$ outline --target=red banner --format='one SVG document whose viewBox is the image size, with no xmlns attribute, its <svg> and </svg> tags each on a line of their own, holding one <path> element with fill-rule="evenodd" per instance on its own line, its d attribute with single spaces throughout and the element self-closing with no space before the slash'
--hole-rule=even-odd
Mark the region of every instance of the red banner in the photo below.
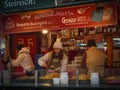
<svg viewBox="0 0 120 90">
<path fill-rule="evenodd" d="M 12 48 L 11 46 L 12 50 L 12 58 L 16 58 L 17 56 L 17 52 L 15 47 L 19 44 L 22 44 L 26 47 L 30 47 L 31 57 L 32 55 L 33 61 L 34 62 L 36 52 L 37 53 L 36 49 L 37 51 L 36 46 L 36 35 L 32 34 L 28 35 L 30 34 L 24 34 L 26 35 L 22 34 L 14 34 L 16 35 L 12 35 Z"/>
<path fill-rule="evenodd" d="M 117 19 L 116 11 L 116 7 L 115 3 L 110 3 L 108 4 L 104 4 L 104 5 L 99 7 L 95 4 L 86 5 L 76 6 L 69 7 L 63 8 L 58 8 L 43 10 L 36 11 L 23 13 L 20 13 L 7 16 L 4 16 L 3 20 L 4 30 L 5 33 L 13 33 L 30 32 L 36 32 L 44 29 L 51 30 L 58 30 L 68 28 L 80 28 L 84 27 L 99 26 L 113 25 L 117 24 L 117 22 L 116 17 Z"/>
</svg>

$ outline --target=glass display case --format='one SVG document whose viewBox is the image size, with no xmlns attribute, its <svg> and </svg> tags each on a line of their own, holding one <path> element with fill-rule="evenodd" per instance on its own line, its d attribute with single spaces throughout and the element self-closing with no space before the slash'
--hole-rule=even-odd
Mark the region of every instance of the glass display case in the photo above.
<svg viewBox="0 0 120 90">
<path fill-rule="evenodd" d="M 104 80 L 105 80 L 107 84 L 120 84 L 120 68 L 107 68 L 109 69 L 105 69 L 105 76 Z"/>
<path fill-rule="evenodd" d="M 117 36 L 117 38 L 113 38 L 113 43 L 114 41 L 113 48 L 113 67 L 118 68 L 120 68 L 120 37 Z"/>
<path fill-rule="evenodd" d="M 53 83 L 53 78 L 59 78 L 57 79 L 61 80 L 61 77 L 61 76 L 63 72 L 55 71 L 53 73 L 53 70 L 43 69 L 39 69 L 41 70 L 36 70 L 34 75 L 32 76 L 26 76 L 25 74 L 21 73 L 20 72 L 16 74 L 16 76 L 12 74 L 12 73 L 8 71 L 4 71 L 3 74 L 2 80 L 4 80 L 1 82 L 5 84 L 8 83 L 6 84 L 11 83 L 30 83 L 35 84 L 48 83 L 52 85 Z M 90 80 L 91 82 L 91 74 L 87 74 L 87 69 L 70 69 L 65 72 L 63 73 L 67 73 L 68 77 L 68 84 L 71 85 L 71 84 L 73 85 L 77 84 L 82 85 L 82 84 L 91 85 Z M 120 69 L 118 68 L 106 68 L 105 70 L 104 77 L 101 78 L 98 73 L 99 79 L 99 84 L 103 85 L 104 83 L 104 85 L 107 84 L 120 84 Z M 61 81 L 60 82 L 59 85 L 61 85 Z M 98 72 L 94 72 L 92 73 L 96 73 Z"/>
</svg>

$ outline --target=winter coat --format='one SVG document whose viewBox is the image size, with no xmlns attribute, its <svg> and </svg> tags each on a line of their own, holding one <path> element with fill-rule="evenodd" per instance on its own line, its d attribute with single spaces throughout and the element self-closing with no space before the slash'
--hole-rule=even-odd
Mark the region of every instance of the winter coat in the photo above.
<svg viewBox="0 0 120 90">
<path fill-rule="evenodd" d="M 101 77 L 104 73 L 104 69 L 105 61 L 105 56 L 103 52 L 97 49 L 97 47 L 91 47 L 86 51 L 87 55 L 86 59 L 87 57 L 86 61 L 86 65 L 88 69 L 88 73 L 95 72 L 97 72 L 101 74 Z"/>
<path fill-rule="evenodd" d="M 18 56 L 16 60 L 12 62 L 13 67 L 14 66 L 18 65 L 22 66 L 22 68 L 26 71 L 31 71 L 35 70 L 35 67 L 33 63 L 32 58 L 30 54 L 30 50 L 29 49 L 24 47 L 25 48 L 23 48 L 18 52 Z"/>
<path fill-rule="evenodd" d="M 51 59 L 52 52 L 53 51 L 49 52 L 40 58 L 38 59 L 38 63 L 41 67 L 44 63 L 48 62 L 49 63 Z M 67 54 L 66 56 L 64 53 L 63 58 L 61 61 L 61 65 L 60 63 L 61 67 L 56 68 L 55 70 L 60 70 L 61 68 L 61 71 L 66 71 L 67 67 L 68 59 Z"/>
</svg>

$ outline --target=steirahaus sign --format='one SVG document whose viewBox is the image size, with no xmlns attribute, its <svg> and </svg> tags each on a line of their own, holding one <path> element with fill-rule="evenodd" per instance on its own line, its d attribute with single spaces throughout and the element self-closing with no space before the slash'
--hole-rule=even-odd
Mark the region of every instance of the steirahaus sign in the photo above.
<svg viewBox="0 0 120 90">
<path fill-rule="evenodd" d="M 0 0 L 0 12 L 4 13 L 2 14 L 7 13 L 18 12 L 30 10 L 34 10 L 46 7 L 54 6 L 55 5 L 55 1 L 53 0 Z"/>
</svg>

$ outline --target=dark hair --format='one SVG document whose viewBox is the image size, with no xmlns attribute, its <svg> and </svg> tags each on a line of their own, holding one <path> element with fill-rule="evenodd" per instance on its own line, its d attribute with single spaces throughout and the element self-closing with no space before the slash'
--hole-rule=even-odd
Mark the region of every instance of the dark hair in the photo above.
<svg viewBox="0 0 120 90">
<path fill-rule="evenodd" d="M 56 57 L 56 52 L 53 50 L 52 54 L 51 59 L 59 58 L 61 61 L 63 58 L 63 51 L 61 49 L 58 55 Z"/>
<path fill-rule="evenodd" d="M 88 47 L 95 46 L 96 48 L 96 44 L 95 40 L 91 39 L 89 41 L 88 39 L 87 45 Z"/>
<path fill-rule="evenodd" d="M 18 44 L 16 48 L 18 51 L 22 49 L 24 46 L 23 44 Z"/>
</svg>

